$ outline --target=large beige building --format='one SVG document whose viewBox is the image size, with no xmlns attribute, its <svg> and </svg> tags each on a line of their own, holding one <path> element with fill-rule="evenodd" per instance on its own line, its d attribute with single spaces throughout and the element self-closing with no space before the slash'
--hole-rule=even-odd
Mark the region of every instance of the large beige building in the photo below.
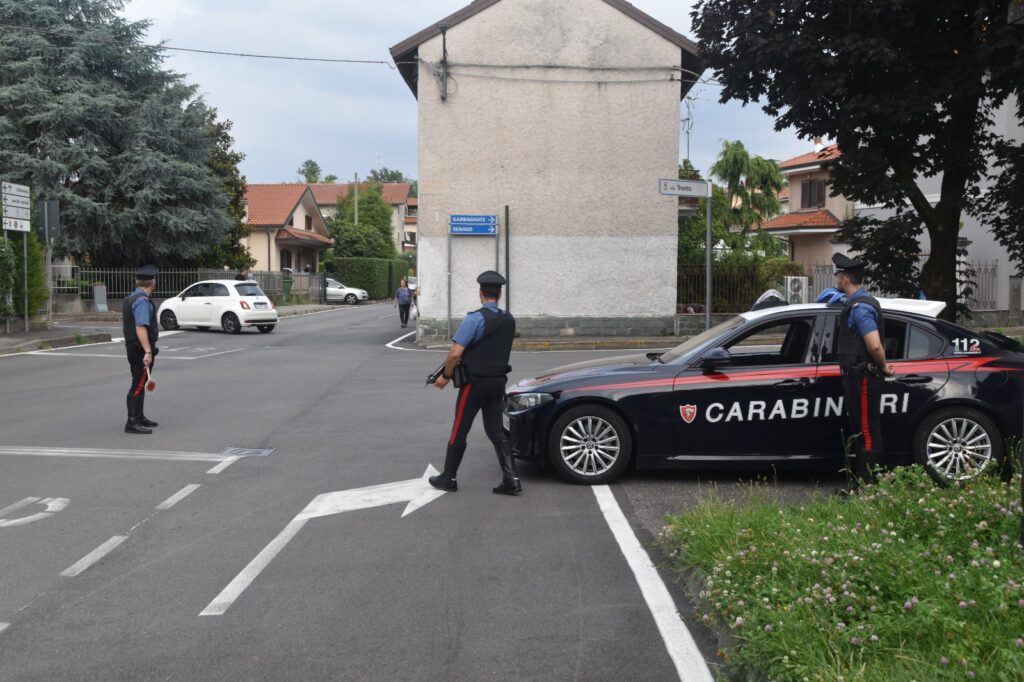
<svg viewBox="0 0 1024 682">
<path fill-rule="evenodd" d="M 693 42 L 621 0 L 478 0 L 391 49 L 396 63 L 419 102 L 419 192 L 417 249 L 421 294 L 420 339 L 443 337 L 466 313 L 478 307 L 476 275 L 485 269 L 497 269 L 508 276 L 510 305 L 523 335 L 657 333 L 670 328 L 676 302 L 677 199 L 659 194 L 659 178 L 676 178 L 679 159 L 679 103 L 701 70 Z M 448 236 L 450 215 L 499 215 L 498 240 L 488 236 Z"/>
</svg>

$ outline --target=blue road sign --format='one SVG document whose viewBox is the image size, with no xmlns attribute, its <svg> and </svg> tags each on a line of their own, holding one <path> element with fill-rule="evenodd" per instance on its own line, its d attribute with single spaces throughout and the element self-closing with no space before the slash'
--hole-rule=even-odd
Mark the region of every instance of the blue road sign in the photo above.
<svg viewBox="0 0 1024 682">
<path fill-rule="evenodd" d="M 449 222 L 449 234 L 456 235 L 463 235 L 492 236 L 497 234 L 497 215 L 451 215 Z"/>
</svg>

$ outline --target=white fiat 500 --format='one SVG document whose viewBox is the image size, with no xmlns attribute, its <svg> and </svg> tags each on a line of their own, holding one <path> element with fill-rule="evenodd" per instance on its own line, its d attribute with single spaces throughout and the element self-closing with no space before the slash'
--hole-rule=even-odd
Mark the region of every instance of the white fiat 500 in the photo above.
<svg viewBox="0 0 1024 682">
<path fill-rule="evenodd" d="M 161 327 L 166 330 L 173 330 L 182 327 L 195 327 L 199 329 L 208 329 L 213 326 L 220 326 L 226 333 L 237 334 L 245 327 L 255 326 L 261 333 L 271 333 L 280 319 L 278 313 L 271 301 L 255 282 L 247 282 L 232 280 L 211 280 L 193 284 L 175 297 L 164 301 L 159 308 L 158 317 Z"/>
</svg>

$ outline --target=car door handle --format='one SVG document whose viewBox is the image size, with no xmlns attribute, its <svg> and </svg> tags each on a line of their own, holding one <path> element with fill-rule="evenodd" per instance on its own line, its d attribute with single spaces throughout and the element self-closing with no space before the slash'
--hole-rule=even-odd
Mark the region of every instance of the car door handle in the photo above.
<svg viewBox="0 0 1024 682">
<path fill-rule="evenodd" d="M 907 385 L 925 384 L 933 381 L 933 377 L 923 375 L 911 374 L 895 379 L 895 382 Z"/>
<path fill-rule="evenodd" d="M 793 379 L 786 380 L 773 384 L 773 388 L 785 390 L 791 390 L 801 388 L 805 388 L 809 386 L 809 380 L 805 378 Z"/>
</svg>

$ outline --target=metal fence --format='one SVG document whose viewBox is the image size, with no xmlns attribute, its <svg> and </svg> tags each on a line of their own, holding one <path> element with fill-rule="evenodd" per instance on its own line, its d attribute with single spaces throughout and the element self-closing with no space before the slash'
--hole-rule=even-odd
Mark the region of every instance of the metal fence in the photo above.
<svg viewBox="0 0 1024 682">
<path fill-rule="evenodd" d="M 124 299 L 135 290 L 135 269 L 101 269 L 70 265 L 54 265 L 52 269 L 53 294 L 76 295 L 85 300 L 92 300 L 94 287 L 98 284 L 105 285 L 107 298 L 113 300 Z M 259 272 L 253 271 L 251 275 L 265 293 L 279 303 L 322 303 L 325 299 L 325 288 L 324 275 L 320 273 L 303 273 Z M 234 279 L 236 272 L 211 269 L 182 269 L 178 270 L 161 270 L 156 282 L 155 299 L 164 299 L 174 297 L 195 282 L 216 279 Z"/>
</svg>

